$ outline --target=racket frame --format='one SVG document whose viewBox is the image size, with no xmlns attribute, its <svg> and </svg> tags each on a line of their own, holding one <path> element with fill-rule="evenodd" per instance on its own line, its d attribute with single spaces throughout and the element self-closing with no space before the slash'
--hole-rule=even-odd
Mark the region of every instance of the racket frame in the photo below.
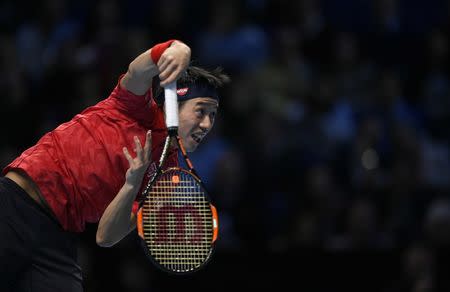
<svg viewBox="0 0 450 292">
<path fill-rule="evenodd" d="M 218 231 L 219 225 L 217 209 L 213 204 L 208 192 L 204 184 L 200 178 L 187 154 L 180 137 L 178 135 L 178 104 L 176 90 L 176 81 L 165 87 L 165 104 L 166 122 L 168 134 L 166 138 L 161 156 L 156 170 L 142 192 L 142 199 L 139 203 L 137 218 L 137 231 L 146 254 L 156 267 L 171 274 L 190 274 L 203 268 L 210 260 L 215 250 L 215 246 L 218 235 Z M 147 200 L 151 189 L 160 175 L 175 169 L 187 173 L 192 176 L 203 190 L 204 196 L 208 203 L 211 209 L 212 217 L 213 232 L 210 249 L 208 254 L 204 261 L 196 268 L 189 271 L 177 271 L 167 268 L 159 263 L 151 254 L 145 240 L 143 225 L 143 209 L 142 207 Z M 164 164 L 168 155 L 170 146 L 174 140 L 177 146 L 180 151 L 187 166 L 188 170 L 178 167 L 173 167 L 163 170 Z"/>
<path fill-rule="evenodd" d="M 203 261 L 199 266 L 193 269 L 186 271 L 178 271 L 168 268 L 161 264 L 152 256 L 149 248 L 145 239 L 144 229 L 143 222 L 143 208 L 139 208 L 137 215 L 137 231 L 140 238 L 141 243 L 144 249 L 147 256 L 154 265 L 161 270 L 170 274 L 179 275 L 188 275 L 198 271 L 205 267 L 209 262 L 213 255 L 215 251 L 215 247 L 216 241 L 218 237 L 218 230 L 219 226 L 217 209 L 215 207 L 211 202 L 209 195 L 200 179 L 195 174 L 188 170 L 178 167 L 172 167 L 161 171 L 160 175 L 174 170 L 184 172 L 192 176 L 199 185 L 203 190 L 204 196 L 209 205 L 211 209 L 212 219 L 212 226 L 213 230 L 212 233 L 211 246 L 209 250 L 208 254 Z M 142 202 L 143 205 L 148 198 L 147 195 Z M 154 182 L 156 182 L 156 176 Z M 146 194 L 150 196 L 150 193 Z"/>
</svg>

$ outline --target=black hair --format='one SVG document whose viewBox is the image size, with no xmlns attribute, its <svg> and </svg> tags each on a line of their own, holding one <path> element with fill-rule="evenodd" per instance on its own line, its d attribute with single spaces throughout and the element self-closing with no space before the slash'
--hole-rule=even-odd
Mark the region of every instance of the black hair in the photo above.
<svg viewBox="0 0 450 292">
<path fill-rule="evenodd" d="M 214 89 L 218 90 L 223 87 L 231 81 L 230 77 L 225 73 L 221 67 L 217 67 L 213 70 L 209 70 L 196 66 L 190 65 L 181 75 L 177 81 L 177 88 L 186 87 L 193 84 L 201 85 L 205 85 Z M 160 82 L 159 78 L 155 77 L 153 80 L 153 95 L 158 103 L 160 103 L 157 97 L 161 96 L 163 89 L 159 84 Z"/>
</svg>

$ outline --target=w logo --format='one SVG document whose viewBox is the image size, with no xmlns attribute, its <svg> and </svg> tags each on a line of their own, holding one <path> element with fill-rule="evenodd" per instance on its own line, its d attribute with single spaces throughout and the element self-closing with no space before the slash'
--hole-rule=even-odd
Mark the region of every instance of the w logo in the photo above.
<svg viewBox="0 0 450 292">
<path fill-rule="evenodd" d="M 193 244 L 198 243 L 201 241 L 204 234 L 204 227 L 202 223 L 202 218 L 198 210 L 192 205 L 187 204 L 182 206 L 164 205 L 156 210 L 156 237 L 153 242 L 157 244 L 166 243 L 180 243 L 184 242 Z"/>
</svg>

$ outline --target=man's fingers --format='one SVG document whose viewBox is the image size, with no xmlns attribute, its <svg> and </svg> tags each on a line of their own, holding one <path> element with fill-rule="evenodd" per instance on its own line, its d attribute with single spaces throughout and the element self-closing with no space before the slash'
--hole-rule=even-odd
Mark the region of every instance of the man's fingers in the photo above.
<svg viewBox="0 0 450 292">
<path fill-rule="evenodd" d="M 128 147 L 123 147 L 123 152 L 130 165 L 132 165 L 133 161 L 133 159 L 130 154 L 127 148 Z"/>
<path fill-rule="evenodd" d="M 146 141 L 144 147 L 144 158 L 147 163 L 150 159 L 151 155 L 151 149 L 152 141 L 151 134 L 151 130 L 148 130 L 146 136 Z"/>
<path fill-rule="evenodd" d="M 162 56 L 159 61 L 157 65 L 159 72 L 163 72 L 171 62 L 173 59 L 174 58 L 170 58 L 163 56 Z"/>
<path fill-rule="evenodd" d="M 171 74 L 160 83 L 161 86 L 164 86 L 176 80 L 181 73 L 181 71 L 178 66 L 178 68 L 177 69 L 172 71 Z"/>
<path fill-rule="evenodd" d="M 160 82 L 166 84 L 170 82 L 172 82 L 166 79 L 172 75 L 174 71 L 177 71 L 178 65 L 174 63 L 170 63 L 166 68 L 166 69 L 159 74 L 160 80 L 163 82 Z"/>
<path fill-rule="evenodd" d="M 143 161 L 144 157 L 143 150 L 141 143 L 138 137 L 136 136 L 134 136 L 134 139 L 136 147 L 136 153 L 139 160 Z"/>
</svg>

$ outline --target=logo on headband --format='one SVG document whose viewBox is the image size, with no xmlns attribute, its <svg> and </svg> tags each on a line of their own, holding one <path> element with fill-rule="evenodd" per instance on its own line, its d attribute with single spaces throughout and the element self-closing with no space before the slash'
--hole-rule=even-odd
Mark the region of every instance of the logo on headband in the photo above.
<svg viewBox="0 0 450 292">
<path fill-rule="evenodd" d="M 190 88 L 187 87 L 183 88 L 177 89 L 177 95 L 182 96 L 186 95 L 189 89 Z"/>
</svg>

